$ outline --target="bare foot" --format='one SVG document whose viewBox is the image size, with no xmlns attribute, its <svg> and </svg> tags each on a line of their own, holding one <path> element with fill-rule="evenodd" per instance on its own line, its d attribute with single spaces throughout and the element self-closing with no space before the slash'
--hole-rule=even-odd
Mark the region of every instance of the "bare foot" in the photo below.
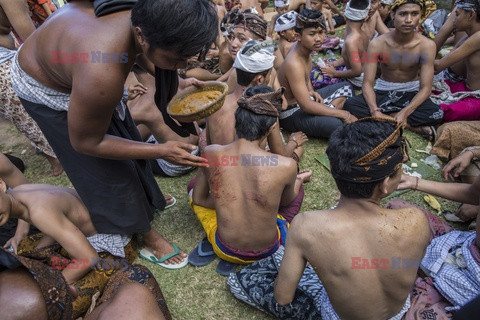
<svg viewBox="0 0 480 320">
<path fill-rule="evenodd" d="M 45 158 L 46 157 L 50 164 L 52 169 L 52 174 L 53 176 L 57 176 L 61 174 L 63 171 L 63 167 L 58 159 L 54 157 L 44 154 Z"/>
<path fill-rule="evenodd" d="M 312 174 L 313 174 L 311 170 L 301 170 L 297 175 L 297 177 L 301 178 L 303 182 L 303 183 L 308 182 L 311 180 Z"/>
<path fill-rule="evenodd" d="M 459 208 L 456 214 L 456 216 L 466 222 L 473 220 L 477 215 L 480 209 L 480 206 L 473 205 L 467 204 L 462 204 Z"/>
<path fill-rule="evenodd" d="M 151 228 L 151 230 L 143 234 L 143 239 L 146 247 L 154 254 L 157 259 L 161 259 L 164 256 L 170 254 L 174 252 L 173 246 L 163 237 L 155 230 Z M 177 264 L 182 262 L 188 255 L 181 249 L 179 254 L 169 259 L 164 262 L 166 264 Z"/>
<path fill-rule="evenodd" d="M 166 206 L 168 206 L 174 203 L 175 201 L 174 197 L 172 195 L 168 194 L 167 194 L 165 195 L 164 196 L 164 197 L 166 201 Z"/>
</svg>

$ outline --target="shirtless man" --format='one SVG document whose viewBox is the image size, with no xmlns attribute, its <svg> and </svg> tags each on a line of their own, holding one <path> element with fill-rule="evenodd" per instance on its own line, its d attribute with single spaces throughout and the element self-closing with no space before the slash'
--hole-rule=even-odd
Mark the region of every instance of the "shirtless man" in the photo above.
<svg viewBox="0 0 480 320">
<path fill-rule="evenodd" d="M 40 184 L 23 184 L 7 191 L 5 182 L 0 179 L 0 207 L 2 208 L 0 216 L 0 227 L 10 218 L 20 219 L 37 227 L 44 235 L 38 244 L 37 248 L 45 247 L 57 242 L 67 251 L 72 258 L 84 263 L 84 268 L 67 267 L 62 272 L 68 284 L 72 284 L 84 276 L 94 264 L 98 257 L 98 254 L 86 238 L 97 233 L 86 208 L 75 191 L 69 188 Z"/>
<path fill-rule="evenodd" d="M 399 320 L 410 305 L 410 293 L 417 276 L 418 266 L 430 239 L 430 229 L 424 213 L 418 208 L 386 209 L 379 202 L 394 191 L 400 182 L 404 158 L 401 127 L 392 120 L 374 118 L 362 120 L 345 126 L 334 133 L 330 138 L 327 152 L 332 168 L 332 173 L 341 195 L 338 205 L 332 209 L 301 213 L 295 217 L 290 228 L 283 258 L 275 284 L 274 295 L 280 307 L 293 302 L 297 286 L 303 273 L 308 273 L 311 285 L 324 294 L 314 300 L 323 319 L 388 319 L 394 316 Z M 408 267 L 395 265 L 393 257 L 416 262 Z M 317 275 L 320 283 L 313 283 Z M 311 266 L 305 269 L 308 260 Z"/>
<path fill-rule="evenodd" d="M 295 29 L 297 13 L 294 11 L 290 11 L 279 16 L 275 24 L 274 30 L 279 34 L 278 48 L 277 52 L 281 55 L 279 57 L 277 54 L 277 59 L 281 59 L 282 63 L 290 50 L 294 44 L 296 40 Z"/>
<path fill-rule="evenodd" d="M 22 0 L 0 0 L 0 46 L 13 50 L 15 49 L 14 41 L 10 35 L 10 32 L 14 29 L 21 39 L 25 39 L 36 29 L 30 17 L 26 1 Z"/>
<path fill-rule="evenodd" d="M 380 0 L 370 0 L 370 9 L 368 17 L 365 22 L 362 26 L 362 31 L 367 35 L 369 39 L 373 39 L 376 33 L 381 35 L 385 33 L 389 32 L 389 30 L 383 21 L 378 10 L 380 4 Z"/>
<path fill-rule="evenodd" d="M 273 16 L 269 22 L 268 31 L 268 35 L 271 39 L 274 35 L 273 33 L 274 31 L 274 27 L 279 16 L 289 11 L 289 0 L 274 0 L 275 10 L 277 14 Z M 273 39 L 274 39 L 278 38 L 277 37 L 276 35 Z"/>
<path fill-rule="evenodd" d="M 363 82 L 362 57 L 367 50 L 368 44 L 370 40 L 364 31 L 362 31 L 362 27 L 369 12 L 369 0 L 352 0 L 347 3 L 344 15 L 346 19 L 345 40 L 342 50 L 342 58 L 328 64 L 324 67 L 320 67 L 323 75 L 336 78 L 345 78 L 357 88 L 361 88 Z M 346 70 L 336 70 L 336 67 L 344 65 L 346 66 Z"/>
<path fill-rule="evenodd" d="M 238 101 L 239 107 L 235 113 L 237 139 L 229 145 L 210 145 L 206 147 L 205 156 L 209 161 L 210 168 L 200 171 L 193 192 L 192 208 L 202 224 L 215 253 L 222 259 L 217 270 L 225 276 L 235 268 L 225 270 L 221 265 L 229 265 L 224 262 L 247 264 L 270 255 L 277 250 L 286 231 L 285 220 L 278 215 L 280 205 L 287 205 L 295 199 L 303 182 L 311 178 L 311 170 L 297 175 L 296 162 L 292 159 L 267 152 L 261 147 L 275 124 L 282 104 L 282 89 L 272 93 L 256 95 L 248 98 L 244 97 Z M 263 161 L 261 165 L 257 160 Z"/>
<path fill-rule="evenodd" d="M 310 5 L 309 9 L 316 10 L 322 12 L 323 15 L 326 23 L 327 31 L 328 34 L 335 34 L 335 26 L 332 19 L 332 13 L 331 9 L 326 6 L 328 6 L 328 2 L 325 3 L 327 5 L 324 5 L 324 0 L 310 0 Z M 338 11 L 338 9 L 334 4 L 334 6 Z"/>
<path fill-rule="evenodd" d="M 433 66 L 435 55 L 435 43 L 415 31 L 421 16 L 422 4 L 413 0 L 397 0 L 392 6 L 392 12 L 395 28 L 396 29 L 371 41 L 368 47 L 367 58 L 364 67 L 365 76 L 361 95 L 349 98 L 343 107 L 359 118 L 371 116 L 384 117 L 391 114 L 403 127 L 407 125 L 430 140 L 434 139 L 434 129 L 430 127 L 441 122 L 444 114 L 439 107 L 429 99 L 432 88 Z M 381 77 L 375 81 L 378 63 L 380 62 Z"/>
<path fill-rule="evenodd" d="M 278 79 L 282 87 L 286 87 L 285 96 L 289 107 L 279 115 L 282 128 L 292 132 L 301 131 L 310 137 L 321 137 L 328 138 L 335 129 L 343 125 L 344 121 L 348 123 L 356 120 L 355 116 L 349 112 L 341 109 L 346 97 L 351 96 L 351 86 L 346 83 L 340 83 L 323 88 L 315 92 L 310 81 L 310 74 L 312 66 L 311 52 L 319 50 L 324 37 L 325 27 L 321 12 L 306 9 L 297 16 L 296 29 L 297 41 L 290 50 L 278 73 Z"/>
<path fill-rule="evenodd" d="M 137 58 L 144 58 L 156 66 L 156 97 L 163 98 L 164 102 L 180 88 L 196 82 L 192 80 L 178 83 L 176 69 L 185 67 L 186 60 L 214 41 L 217 34 L 218 20 L 213 2 L 205 0 L 168 0 L 159 2 L 154 0 L 139 0 L 132 9 L 113 13 L 99 17 L 95 16 L 92 3 L 88 1 L 74 1 L 62 7 L 24 43 L 12 65 L 12 83 L 24 106 L 42 129 L 89 212 L 94 225 L 99 233 L 121 234 L 142 233 L 146 247 L 152 252 L 152 260 L 177 252 L 175 256 L 164 262 L 176 266 L 183 265 L 186 255 L 174 247 L 150 226 L 154 211 L 165 207 L 166 203 L 151 172 L 151 167 L 144 161 L 135 159 L 155 159 L 160 158 L 183 165 L 204 165 L 204 159 L 190 154 L 197 146 L 175 141 L 169 141 L 163 144 L 142 143 L 130 115 L 121 103 L 126 78 Z M 125 62 L 96 63 L 91 51 L 107 54 L 116 53 L 126 54 L 127 58 Z M 72 63 L 57 63 L 60 56 L 62 61 Z"/>
<path fill-rule="evenodd" d="M 434 67 L 436 73 L 460 63 L 465 64 L 466 70 L 466 80 L 458 82 L 447 81 L 452 93 L 473 91 L 480 90 L 480 6 L 476 0 L 457 0 L 455 11 L 451 13 L 455 16 L 454 24 L 456 32 L 465 32 L 466 34 L 457 44 L 454 50 L 441 59 L 435 61 Z M 471 120 L 476 120 L 480 119 L 480 99 L 472 96 L 464 98 L 456 102 L 447 104 L 441 104 L 440 106 L 444 112 L 444 121 Z"/>
</svg>

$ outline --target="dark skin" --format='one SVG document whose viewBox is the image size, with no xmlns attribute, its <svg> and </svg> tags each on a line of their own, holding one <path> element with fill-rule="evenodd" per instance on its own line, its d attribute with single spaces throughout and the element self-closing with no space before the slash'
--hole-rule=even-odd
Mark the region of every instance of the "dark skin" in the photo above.
<svg viewBox="0 0 480 320">
<path fill-rule="evenodd" d="M 0 273 L 0 305 L 2 306 L 0 309 L 0 318 L 4 320 L 34 319 L 43 320 L 47 320 L 47 311 L 45 301 L 40 290 L 40 288 L 29 271 L 22 267 L 14 270 L 6 270 Z"/>
<path fill-rule="evenodd" d="M 12 28 L 15 30 L 22 40 L 24 40 L 36 29 L 30 17 L 28 6 L 26 1 L 22 0 L 0 0 L 0 46 L 10 49 L 15 49 L 13 40 L 9 34 Z"/>
<path fill-rule="evenodd" d="M 181 68 L 185 68 L 188 57 L 183 57 L 176 52 L 150 47 L 140 28 L 131 26 L 130 11 L 123 11 L 97 18 L 94 14 L 92 4 L 88 1 L 76 1 L 66 5 L 41 26 L 24 44 L 19 55 L 19 62 L 24 71 L 48 87 L 71 95 L 68 113 L 68 126 L 71 145 L 77 152 L 97 157 L 113 159 L 155 159 L 162 158 L 170 162 L 185 165 L 202 166 L 206 165 L 202 158 L 190 154 L 197 146 L 178 141 L 171 141 L 161 144 L 150 144 L 133 141 L 106 134 L 112 115 L 122 96 L 124 83 L 133 64 L 139 59 L 161 68 L 172 70 Z M 109 53 L 120 52 L 128 53 L 128 61 L 124 63 L 52 63 L 52 54 L 55 50 L 69 54 L 96 51 Z M 159 258 L 174 251 L 172 246 L 162 237 L 154 229 L 143 234 L 145 245 Z M 179 263 L 187 256 L 182 252 L 165 263 Z M 190 84 L 199 83 L 191 79 Z M 74 28 L 65 28 L 72 25 L 78 26 Z"/>
</svg>

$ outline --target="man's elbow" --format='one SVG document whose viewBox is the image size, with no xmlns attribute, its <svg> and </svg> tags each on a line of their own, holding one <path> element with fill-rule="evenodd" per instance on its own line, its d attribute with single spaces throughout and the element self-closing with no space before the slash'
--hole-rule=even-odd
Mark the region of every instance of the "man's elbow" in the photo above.
<svg viewBox="0 0 480 320">
<path fill-rule="evenodd" d="M 88 141 L 90 140 L 78 139 L 70 139 L 70 140 L 73 150 L 81 154 L 90 155 L 95 155 L 93 144 Z"/>
<path fill-rule="evenodd" d="M 289 297 L 288 295 L 283 293 L 284 292 L 279 292 L 279 290 L 275 289 L 274 294 L 274 295 L 276 301 L 280 306 L 284 306 L 289 304 L 293 301 L 293 297 Z"/>
</svg>

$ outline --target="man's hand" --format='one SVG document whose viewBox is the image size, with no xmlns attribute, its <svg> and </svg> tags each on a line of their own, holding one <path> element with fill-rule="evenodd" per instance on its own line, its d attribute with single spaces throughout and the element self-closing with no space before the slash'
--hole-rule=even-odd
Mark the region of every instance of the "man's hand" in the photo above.
<svg viewBox="0 0 480 320">
<path fill-rule="evenodd" d="M 393 119 L 392 117 L 381 112 L 381 109 L 377 108 L 374 112 L 371 113 L 373 117 L 388 118 Z"/>
<path fill-rule="evenodd" d="M 399 124 L 402 128 L 405 128 L 407 125 L 408 114 L 403 110 L 399 112 L 394 116 L 394 118 Z"/>
<path fill-rule="evenodd" d="M 304 133 L 300 131 L 298 132 L 292 133 L 289 138 L 289 141 L 293 141 L 296 142 L 297 147 L 300 146 L 302 146 L 307 140 L 308 142 L 308 138 L 305 133 Z"/>
<path fill-rule="evenodd" d="M 320 67 L 321 70 L 323 75 L 325 76 L 334 77 L 334 75 L 333 75 L 336 70 L 333 66 L 326 64 L 328 65 L 324 67 Z"/>
<path fill-rule="evenodd" d="M 134 85 L 130 85 L 127 89 L 128 96 L 127 100 L 132 100 L 139 96 L 140 95 L 142 95 L 146 93 L 148 89 L 142 84 L 141 83 L 137 83 Z"/>
<path fill-rule="evenodd" d="M 181 165 L 190 166 L 208 166 L 208 160 L 204 158 L 197 156 L 191 154 L 191 152 L 198 148 L 197 146 L 190 144 L 178 141 L 169 141 L 161 145 L 167 150 L 168 150 L 166 154 L 162 156 L 163 159 L 169 162 Z"/>
<path fill-rule="evenodd" d="M 25 235 L 19 235 L 15 234 L 15 236 L 8 240 L 3 247 L 4 248 L 8 250 L 9 247 L 11 246 L 13 249 L 13 253 L 17 254 L 17 251 L 19 243 L 26 237 L 26 233 Z"/>
<path fill-rule="evenodd" d="M 309 93 L 312 98 L 313 96 L 314 101 L 316 102 L 323 103 L 323 99 L 319 93 L 315 91 L 310 91 Z"/>
<path fill-rule="evenodd" d="M 181 79 L 179 82 L 179 86 L 178 91 L 183 90 L 188 87 L 193 85 L 199 87 L 201 87 L 205 85 L 205 82 L 199 80 L 195 78 L 189 78 L 185 79 Z"/>
<path fill-rule="evenodd" d="M 453 180 L 459 176 L 461 172 L 463 172 L 464 169 L 469 166 L 473 158 L 473 154 L 471 151 L 467 151 L 460 154 L 456 157 L 448 162 L 445 166 L 442 171 L 442 174 L 445 180 L 449 179 Z"/>
<path fill-rule="evenodd" d="M 350 113 L 351 112 L 346 111 L 345 110 L 346 114 L 345 118 L 342 119 L 345 124 L 348 124 L 354 122 L 358 120 L 357 117 Z"/>
<path fill-rule="evenodd" d="M 310 181 L 313 174 L 314 173 L 310 170 L 301 170 L 297 175 L 297 179 L 303 180 L 302 181 L 302 183 L 305 183 Z"/>
<path fill-rule="evenodd" d="M 416 177 L 405 174 L 402 174 L 402 176 L 399 185 L 397 186 L 397 190 L 410 189 L 411 189 L 415 188 L 417 179 L 416 178 Z"/>
</svg>

